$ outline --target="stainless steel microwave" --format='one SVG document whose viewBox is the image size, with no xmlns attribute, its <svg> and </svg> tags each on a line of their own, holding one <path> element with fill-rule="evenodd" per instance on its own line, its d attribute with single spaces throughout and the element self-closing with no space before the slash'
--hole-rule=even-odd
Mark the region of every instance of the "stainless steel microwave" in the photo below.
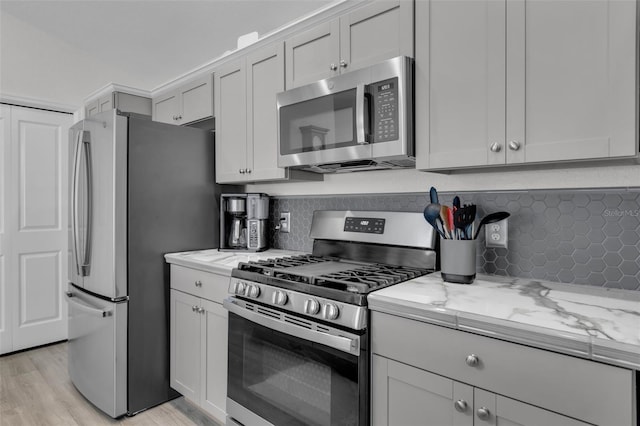
<svg viewBox="0 0 640 426">
<path fill-rule="evenodd" d="M 324 173 L 411 167 L 415 166 L 413 131 L 413 59 L 406 57 L 396 57 L 366 68 L 279 93 L 277 97 L 279 147 L 278 166 L 295 168 Z"/>
</svg>

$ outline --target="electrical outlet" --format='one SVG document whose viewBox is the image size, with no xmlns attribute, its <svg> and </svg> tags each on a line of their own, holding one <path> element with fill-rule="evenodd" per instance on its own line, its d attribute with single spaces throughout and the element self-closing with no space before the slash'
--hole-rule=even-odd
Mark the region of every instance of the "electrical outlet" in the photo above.
<svg viewBox="0 0 640 426">
<path fill-rule="evenodd" d="M 508 223 L 506 218 L 501 221 L 489 224 L 485 226 L 485 231 L 486 247 L 493 247 L 508 248 Z"/>
<path fill-rule="evenodd" d="M 283 212 L 280 214 L 280 218 L 279 231 L 282 233 L 290 233 L 291 219 L 290 212 Z"/>
</svg>

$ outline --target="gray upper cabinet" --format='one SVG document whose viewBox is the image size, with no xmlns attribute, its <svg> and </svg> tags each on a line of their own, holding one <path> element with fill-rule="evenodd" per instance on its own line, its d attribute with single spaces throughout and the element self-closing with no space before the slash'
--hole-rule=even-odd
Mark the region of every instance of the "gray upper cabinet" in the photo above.
<svg viewBox="0 0 640 426">
<path fill-rule="evenodd" d="M 413 57 L 414 49 L 413 41 L 414 37 L 413 30 L 414 2 L 405 0 L 376 0 L 335 20 L 317 25 L 310 29 L 286 40 L 286 85 L 288 89 L 335 76 L 341 73 L 360 68 L 397 56 L 406 56 Z"/>
<path fill-rule="evenodd" d="M 118 91 L 114 91 L 91 101 L 85 105 L 85 116 L 88 117 L 108 110 L 117 109 L 124 112 L 130 112 L 147 115 L 151 115 L 151 98 Z"/>
<path fill-rule="evenodd" d="M 255 181 L 283 179 L 287 177 L 285 169 L 277 167 L 277 121 L 276 94 L 284 90 L 284 46 L 281 42 L 265 46 L 241 59 L 216 70 L 215 77 L 216 131 L 216 182 L 221 183 L 238 183 Z"/>
<path fill-rule="evenodd" d="M 522 0 L 509 2 L 418 0 L 416 6 L 416 112 L 417 169 L 440 170 L 492 165 L 629 157 L 638 155 L 636 92 L 637 59 L 636 48 L 636 1 L 597 0 L 589 2 L 565 0 L 549 2 Z"/>
<path fill-rule="evenodd" d="M 166 123 L 179 125 L 186 124 L 206 119 L 213 117 L 213 76 L 210 72 L 186 83 L 175 89 L 153 98 L 153 120 Z"/>
</svg>

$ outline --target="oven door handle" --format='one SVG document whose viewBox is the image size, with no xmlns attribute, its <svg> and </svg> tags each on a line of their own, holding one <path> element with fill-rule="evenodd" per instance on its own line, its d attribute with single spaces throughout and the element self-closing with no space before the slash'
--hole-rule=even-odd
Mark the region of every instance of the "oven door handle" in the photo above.
<svg viewBox="0 0 640 426">
<path fill-rule="evenodd" d="M 223 306 L 229 311 L 245 319 L 255 323 L 280 332 L 303 339 L 327 346 L 356 356 L 360 356 L 360 340 L 358 336 L 351 338 L 333 335 L 305 328 L 281 321 L 246 309 L 236 304 L 232 298 L 228 298 L 223 301 Z"/>
</svg>

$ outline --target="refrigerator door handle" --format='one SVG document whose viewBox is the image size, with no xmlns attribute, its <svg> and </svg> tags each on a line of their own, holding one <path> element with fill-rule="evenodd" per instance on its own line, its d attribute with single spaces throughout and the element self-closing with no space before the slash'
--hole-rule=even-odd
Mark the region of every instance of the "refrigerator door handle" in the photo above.
<svg viewBox="0 0 640 426">
<path fill-rule="evenodd" d="M 77 298 L 70 290 L 64 293 L 68 302 L 68 303 L 72 304 L 78 309 L 93 316 L 105 318 L 111 316 L 112 316 L 112 310 L 108 310 L 94 307 L 88 303 Z"/>
<path fill-rule="evenodd" d="M 91 263 L 92 239 L 93 205 L 93 186 L 92 163 L 91 155 L 90 132 L 88 131 L 82 131 L 82 141 L 85 163 L 87 192 L 85 224 L 85 237 L 84 252 L 81 267 L 81 276 L 89 276 Z"/>
<path fill-rule="evenodd" d="M 81 275 L 80 268 L 80 263 L 79 252 L 80 244 L 79 240 L 80 234 L 78 219 L 79 221 L 79 184 L 80 186 L 79 176 L 80 160 L 82 153 L 82 145 L 81 141 L 82 135 L 82 131 L 78 131 L 78 135 L 75 150 L 72 178 L 72 211 L 71 215 L 72 225 L 72 233 L 74 257 L 76 270 L 78 275 Z"/>
</svg>

